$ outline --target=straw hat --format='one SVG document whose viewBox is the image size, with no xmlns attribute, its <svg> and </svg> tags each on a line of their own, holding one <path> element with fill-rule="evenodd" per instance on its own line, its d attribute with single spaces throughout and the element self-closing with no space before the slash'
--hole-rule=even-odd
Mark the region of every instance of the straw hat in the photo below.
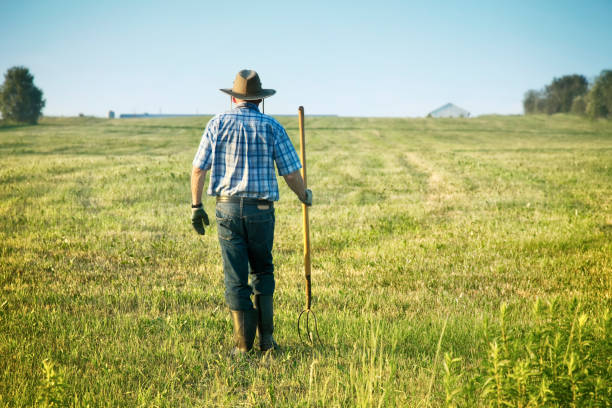
<svg viewBox="0 0 612 408">
<path fill-rule="evenodd" d="M 274 95 L 276 91 L 273 89 L 262 89 L 260 79 L 256 71 L 252 70 L 245 70 L 238 72 L 233 83 L 233 89 L 220 89 L 221 91 L 241 100 L 254 100 L 263 99 Z"/>
</svg>

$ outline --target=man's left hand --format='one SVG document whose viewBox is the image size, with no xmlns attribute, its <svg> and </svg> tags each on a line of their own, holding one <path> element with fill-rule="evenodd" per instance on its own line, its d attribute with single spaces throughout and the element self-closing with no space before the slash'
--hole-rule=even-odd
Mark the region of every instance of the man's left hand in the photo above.
<svg viewBox="0 0 612 408">
<path fill-rule="evenodd" d="M 209 226 L 209 219 L 207 214 L 204 210 L 202 206 L 198 208 L 192 208 L 192 214 L 191 221 L 192 219 L 192 224 L 197 233 L 201 235 L 205 235 L 205 230 L 204 225 Z"/>
<path fill-rule="evenodd" d="M 311 190 L 310 189 L 306 189 L 305 191 L 305 195 L 303 199 L 299 199 L 307 206 L 312 206 L 313 200 L 313 195 Z"/>
</svg>

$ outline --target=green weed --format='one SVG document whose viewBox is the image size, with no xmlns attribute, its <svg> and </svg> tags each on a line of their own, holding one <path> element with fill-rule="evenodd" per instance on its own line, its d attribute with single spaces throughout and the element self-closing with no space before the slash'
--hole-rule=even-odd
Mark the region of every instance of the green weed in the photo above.
<svg viewBox="0 0 612 408">
<path fill-rule="evenodd" d="M 591 407 L 609 407 L 612 396 L 612 328 L 609 308 L 591 314 L 583 313 L 579 302 L 575 300 L 565 308 L 554 300 L 543 306 L 538 299 L 533 306 L 530 327 L 506 329 L 505 305 L 501 307 L 499 325 L 491 329 L 499 331 L 494 340 L 490 342 L 487 357 L 479 370 L 466 383 L 464 378 L 470 376 L 469 372 L 458 372 L 457 366 L 461 360 L 447 355 L 444 380 L 447 406 L 541 407 L 552 406 Z M 461 381 L 465 383 L 464 387 L 456 387 Z"/>
</svg>

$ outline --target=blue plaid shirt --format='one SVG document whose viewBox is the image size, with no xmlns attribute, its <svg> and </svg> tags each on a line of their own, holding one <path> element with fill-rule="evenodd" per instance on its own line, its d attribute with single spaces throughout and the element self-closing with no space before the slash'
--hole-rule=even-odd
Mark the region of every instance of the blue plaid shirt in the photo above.
<svg viewBox="0 0 612 408">
<path fill-rule="evenodd" d="M 205 170 L 211 170 L 210 180 L 207 193 L 213 196 L 235 196 L 255 198 L 277 201 L 280 197 L 274 167 L 275 162 L 279 175 L 283 176 L 299 170 L 301 166 L 299 158 L 284 128 L 275 119 L 260 112 L 254 103 L 241 103 L 231 110 L 217 115 L 211 119 L 207 125 L 197 152 L 193 161 L 193 166 Z"/>
</svg>

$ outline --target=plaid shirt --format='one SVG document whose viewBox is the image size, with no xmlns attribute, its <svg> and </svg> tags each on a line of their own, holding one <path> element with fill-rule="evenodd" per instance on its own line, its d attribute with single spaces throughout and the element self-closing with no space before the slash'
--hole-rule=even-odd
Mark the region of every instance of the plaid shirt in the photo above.
<svg viewBox="0 0 612 408">
<path fill-rule="evenodd" d="M 279 175 L 283 176 L 301 169 L 300 160 L 284 128 L 275 119 L 260 112 L 254 103 L 241 103 L 231 110 L 213 117 L 207 125 L 197 152 L 193 161 L 193 166 L 205 170 L 211 170 L 210 180 L 207 194 L 213 196 L 235 196 L 255 198 L 277 201 L 279 197 L 278 185 L 274 169 L 275 162 Z"/>
</svg>

